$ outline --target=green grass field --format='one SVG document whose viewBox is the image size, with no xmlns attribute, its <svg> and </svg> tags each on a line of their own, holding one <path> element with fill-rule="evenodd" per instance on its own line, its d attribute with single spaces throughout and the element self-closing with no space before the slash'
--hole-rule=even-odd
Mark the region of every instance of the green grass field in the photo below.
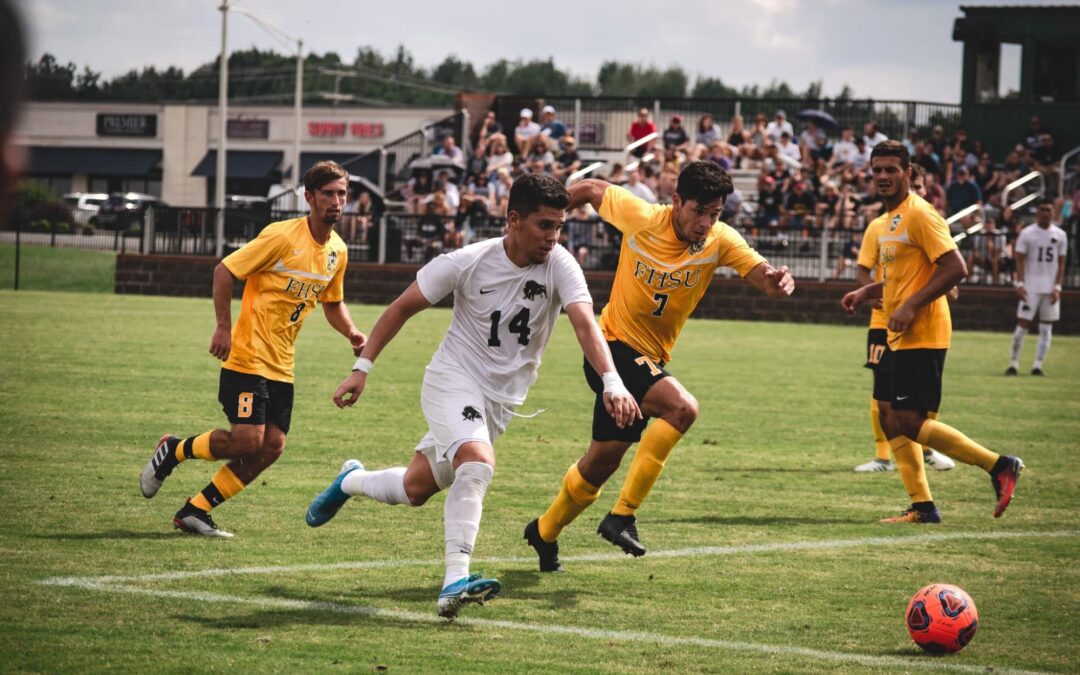
<svg viewBox="0 0 1080 675">
<path fill-rule="evenodd" d="M 113 293 L 116 262 L 116 252 L 24 245 L 20 249 L 19 272 L 19 290 Z M 9 290 L 14 288 L 16 247 L 12 244 L 0 244 L 0 289 Z"/>
<path fill-rule="evenodd" d="M 0 620 L 0 671 L 499 672 L 987 672 L 1080 670 L 1080 475 L 1074 455 L 1080 438 L 1080 339 L 1056 336 L 1044 379 L 1005 377 L 1007 334 L 958 333 L 949 356 L 942 418 L 994 449 L 1021 455 L 1028 465 L 1012 506 L 1002 520 L 992 519 L 993 493 L 985 473 L 967 465 L 929 477 L 945 521 L 939 526 L 884 526 L 876 521 L 907 505 L 897 474 L 855 474 L 850 470 L 873 453 L 866 414 L 871 375 L 861 367 L 865 327 L 690 321 L 670 368 L 700 401 L 702 413 L 639 514 L 640 533 L 651 552 L 640 560 L 624 557 L 595 534 L 596 523 L 613 503 L 628 463 L 615 475 L 597 504 L 562 535 L 565 575 L 540 575 L 520 531 L 547 506 L 566 468 L 581 455 L 588 440 L 591 397 L 581 377 L 581 357 L 567 322 L 561 320 L 523 413 L 548 407 L 537 419 L 516 419 L 496 445 L 498 463 L 476 549 L 475 570 L 500 578 L 505 588 L 497 602 L 467 608 L 453 625 L 436 619 L 434 606 L 442 575 L 442 497 L 417 510 L 354 500 L 329 525 L 313 531 L 303 524 L 304 509 L 350 456 L 377 468 L 403 463 L 426 428 L 417 403 L 422 372 L 450 318 L 444 309 L 417 315 L 379 360 L 362 402 L 339 412 L 329 398 L 353 361 L 347 343 L 314 314 L 300 335 L 294 424 L 283 459 L 214 515 L 236 539 L 208 541 L 174 532 L 172 513 L 207 482 L 217 468 L 194 460 L 181 466 L 152 501 L 138 494 L 139 471 L 162 432 L 191 435 L 225 423 L 216 400 L 218 364 L 206 353 L 213 322 L 210 300 L 2 291 L 0 386 L 0 587 L 6 608 Z M 958 584 L 972 594 L 980 613 L 980 629 L 968 649 L 947 658 L 925 657 L 905 634 L 903 610 L 917 588 L 936 581 Z M 356 323 L 367 330 L 381 308 L 353 306 Z M 1035 340 L 1029 338 L 1022 364 L 1029 365 Z M 41 581 L 73 576 L 66 585 Z"/>
</svg>

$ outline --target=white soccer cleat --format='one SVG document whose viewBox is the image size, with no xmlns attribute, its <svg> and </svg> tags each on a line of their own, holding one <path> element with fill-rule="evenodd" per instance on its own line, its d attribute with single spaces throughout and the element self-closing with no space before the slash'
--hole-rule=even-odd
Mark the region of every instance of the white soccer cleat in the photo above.
<svg viewBox="0 0 1080 675">
<path fill-rule="evenodd" d="M 946 471 L 955 468 L 955 461 L 943 454 L 933 449 L 924 448 L 923 456 L 924 458 L 924 464 L 933 468 L 938 471 Z"/>
<path fill-rule="evenodd" d="M 854 471 L 862 473 L 867 472 L 886 472 L 895 470 L 895 466 L 891 460 L 880 460 L 876 458 L 868 462 L 854 467 Z"/>
<path fill-rule="evenodd" d="M 234 538 L 233 534 L 218 528 L 209 514 L 192 505 L 190 499 L 179 512 L 174 516 L 173 523 L 175 527 L 185 533 L 214 538 Z"/>
</svg>

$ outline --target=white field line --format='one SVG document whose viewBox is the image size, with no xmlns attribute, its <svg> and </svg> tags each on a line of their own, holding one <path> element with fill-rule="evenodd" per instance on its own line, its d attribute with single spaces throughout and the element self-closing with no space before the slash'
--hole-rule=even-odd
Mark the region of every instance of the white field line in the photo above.
<svg viewBox="0 0 1080 675">
<path fill-rule="evenodd" d="M 788 551 L 841 549 L 846 548 L 921 544 L 956 541 L 1000 540 L 1024 538 L 1052 538 L 1080 536 L 1080 531 L 1073 530 L 1041 531 L 950 532 L 910 536 L 884 537 L 871 537 L 831 540 L 815 540 L 729 546 L 710 546 L 668 550 L 651 551 L 642 559 L 722 556 Z M 291 565 L 208 569 L 125 576 L 111 575 L 91 577 L 53 577 L 40 580 L 39 584 L 59 586 L 86 586 L 90 584 L 122 584 L 167 581 L 237 575 L 256 575 L 391 568 L 414 566 L 438 567 L 444 562 L 440 559 L 398 559 Z M 619 553 L 600 553 L 561 557 L 562 562 L 601 562 L 625 559 L 626 555 Z M 531 556 L 475 558 L 473 564 L 535 564 L 536 558 Z"/>
<path fill-rule="evenodd" d="M 935 658 L 908 658 L 839 652 L 783 645 L 772 645 L 693 637 L 672 636 L 654 632 L 606 630 L 583 627 L 471 618 L 458 618 L 455 623 L 469 626 L 632 643 L 647 643 L 673 647 L 692 647 L 773 655 L 879 668 L 891 667 L 914 671 L 941 671 L 975 673 L 997 672 L 1021 675 L 1036 672 L 986 666 L 951 663 Z M 249 597 L 190 591 L 171 591 L 104 583 L 86 580 L 73 585 L 91 590 L 113 593 L 124 593 L 207 603 L 223 603 L 231 605 L 245 605 L 280 610 L 325 612 L 422 624 L 440 624 L 446 622 L 434 614 L 323 602 L 261 597 Z"/>
</svg>

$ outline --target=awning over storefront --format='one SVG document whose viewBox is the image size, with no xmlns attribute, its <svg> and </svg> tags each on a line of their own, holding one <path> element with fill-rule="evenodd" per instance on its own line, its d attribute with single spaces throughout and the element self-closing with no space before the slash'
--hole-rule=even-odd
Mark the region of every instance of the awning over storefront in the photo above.
<svg viewBox="0 0 1080 675">
<path fill-rule="evenodd" d="M 226 150 L 226 173 L 228 178 L 249 178 L 256 179 L 269 178 L 271 173 L 275 172 L 279 167 L 284 154 L 282 151 L 266 151 Z M 197 176 L 212 177 L 216 176 L 217 164 L 216 150 L 209 150 L 190 175 Z"/>
<path fill-rule="evenodd" d="M 85 174 L 97 176 L 121 176 L 125 177 L 146 176 L 159 166 L 162 158 L 162 151 L 153 149 L 95 148 L 30 146 L 28 174 L 72 175 L 77 174 Z"/>
</svg>

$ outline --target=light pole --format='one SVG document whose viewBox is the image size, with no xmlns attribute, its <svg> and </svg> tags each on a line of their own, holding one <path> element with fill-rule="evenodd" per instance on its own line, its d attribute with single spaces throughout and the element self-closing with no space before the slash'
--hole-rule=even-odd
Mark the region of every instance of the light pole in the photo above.
<svg viewBox="0 0 1080 675">
<path fill-rule="evenodd" d="M 226 142 L 227 120 L 228 67 L 227 48 L 227 21 L 229 6 L 229 0 L 223 0 L 220 9 L 222 16 L 221 48 L 219 70 L 219 99 L 218 103 L 219 121 L 219 132 L 216 173 L 215 180 L 215 203 L 217 210 L 215 256 L 220 259 L 223 254 L 223 248 L 225 213 Z"/>
</svg>

